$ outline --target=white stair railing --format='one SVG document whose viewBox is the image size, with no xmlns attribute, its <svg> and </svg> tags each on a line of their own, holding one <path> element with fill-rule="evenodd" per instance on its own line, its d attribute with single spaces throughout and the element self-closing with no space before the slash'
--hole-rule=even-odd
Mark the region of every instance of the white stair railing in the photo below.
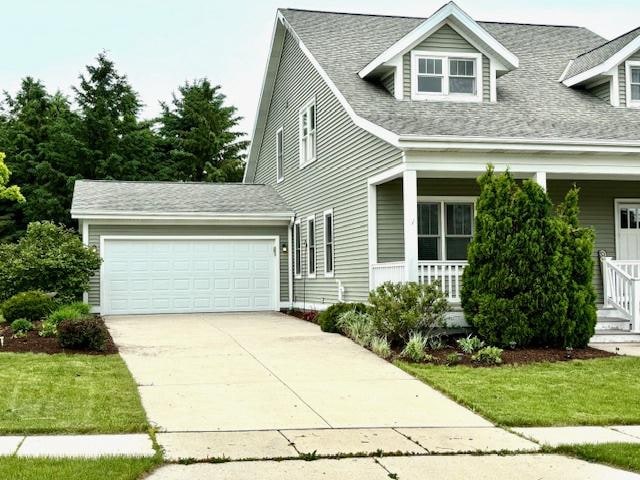
<svg viewBox="0 0 640 480">
<path fill-rule="evenodd" d="M 631 331 L 640 333 L 640 261 L 636 261 L 614 260 L 609 257 L 602 258 L 603 276 L 604 298 L 606 304 L 616 307 L 625 317 L 629 319 L 632 325 Z"/>
</svg>

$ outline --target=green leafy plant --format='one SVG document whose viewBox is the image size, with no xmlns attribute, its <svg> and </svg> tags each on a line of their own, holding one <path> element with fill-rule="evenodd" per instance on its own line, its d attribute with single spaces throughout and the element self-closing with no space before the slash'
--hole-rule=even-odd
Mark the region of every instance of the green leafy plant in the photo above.
<svg viewBox="0 0 640 480">
<path fill-rule="evenodd" d="M 48 315 L 47 320 L 49 322 L 56 326 L 63 320 L 77 320 L 86 316 L 90 313 L 90 305 L 80 302 L 76 302 L 70 304 L 61 306 Z"/>
<path fill-rule="evenodd" d="M 40 329 L 39 334 L 42 337 L 53 337 L 57 336 L 57 324 L 54 323 L 48 320 L 44 320 L 46 321 L 43 321 Z"/>
<path fill-rule="evenodd" d="M 11 322 L 17 319 L 24 318 L 30 321 L 38 321 L 47 316 L 52 311 L 55 306 L 55 302 L 50 296 L 43 292 L 39 291 L 26 291 L 17 294 L 11 297 L 2 303 L 1 309 L 6 321 Z"/>
<path fill-rule="evenodd" d="M 441 350 L 446 347 L 446 343 L 442 336 L 439 334 L 435 334 L 437 335 L 431 335 L 428 339 L 428 348 L 431 350 Z"/>
<path fill-rule="evenodd" d="M 456 341 L 457 344 L 464 354 L 471 354 L 479 350 L 484 347 L 484 342 L 477 337 L 469 335 L 465 338 L 461 338 Z"/>
<path fill-rule="evenodd" d="M 338 324 L 339 317 L 344 313 L 351 311 L 355 311 L 359 313 L 364 313 L 368 310 L 365 305 L 361 303 L 337 303 L 331 305 L 325 310 L 320 312 L 316 318 L 316 322 L 320 325 L 322 331 L 332 333 L 339 333 Z"/>
<path fill-rule="evenodd" d="M 63 320 L 57 327 L 59 344 L 64 348 L 81 349 L 93 351 L 104 351 L 108 337 L 107 331 L 102 319 L 88 316 L 79 320 Z"/>
<path fill-rule="evenodd" d="M 33 330 L 34 326 L 32 322 L 24 318 L 20 318 L 15 320 L 11 322 L 11 328 L 15 336 L 25 336 L 28 332 Z"/>
<path fill-rule="evenodd" d="M 502 364 L 502 356 L 503 350 L 497 347 L 488 346 L 481 349 L 476 352 L 472 357 L 473 361 L 481 364 L 490 365 Z"/>
<path fill-rule="evenodd" d="M 426 349 L 428 340 L 422 333 L 416 332 L 411 334 L 405 346 L 400 355 L 401 357 L 417 363 L 427 359 Z"/>
<path fill-rule="evenodd" d="M 377 335 L 386 336 L 392 344 L 399 345 L 406 343 L 413 332 L 419 332 L 429 336 L 445 326 L 445 315 L 449 310 L 449 305 L 444 294 L 437 284 L 419 284 L 414 282 L 400 283 L 387 282 L 370 292 L 369 299 L 371 315 L 374 329 Z"/>
<path fill-rule="evenodd" d="M 451 366 L 459 364 L 461 362 L 462 358 L 460 354 L 456 352 L 455 352 L 448 354 L 445 359 L 445 361 L 446 365 Z"/>
<path fill-rule="evenodd" d="M 16 244 L 0 244 L 0 301 L 20 292 L 30 290 L 38 290 L 57 293 L 56 300 L 60 302 L 72 302 L 78 299 L 82 292 L 89 288 L 89 280 L 99 267 L 101 262 L 100 256 L 94 248 L 85 246 L 74 231 L 50 222 L 35 222 L 30 224 L 25 235 Z"/>
<path fill-rule="evenodd" d="M 389 359 L 392 355 L 392 351 L 389 343 L 387 339 L 383 337 L 374 336 L 370 342 L 370 347 L 373 352 L 380 357 L 384 359 Z"/>
<path fill-rule="evenodd" d="M 369 345 L 374 334 L 370 315 L 363 313 L 359 313 L 353 309 L 344 313 L 339 317 L 338 324 L 338 328 L 354 341 L 360 345 L 365 347 Z"/>
</svg>

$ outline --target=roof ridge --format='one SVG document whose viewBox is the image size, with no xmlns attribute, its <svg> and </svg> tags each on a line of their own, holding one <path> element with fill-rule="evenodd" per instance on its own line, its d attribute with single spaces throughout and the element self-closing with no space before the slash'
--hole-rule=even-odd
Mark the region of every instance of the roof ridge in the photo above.
<svg viewBox="0 0 640 480">
<path fill-rule="evenodd" d="M 148 184 L 161 184 L 168 185 L 166 184 L 181 185 L 223 185 L 246 186 L 267 186 L 263 183 L 226 182 L 186 181 L 172 181 L 150 180 L 118 180 L 96 179 L 77 179 L 76 182 L 107 183 L 113 183 Z"/>
<path fill-rule="evenodd" d="M 640 30 L 640 26 L 639 26 L 628 31 L 610 40 L 606 41 L 600 45 L 591 49 L 591 50 L 586 51 L 575 57 L 575 59 L 579 58 L 603 47 L 629 34 L 637 30 Z"/>
<path fill-rule="evenodd" d="M 291 8 L 283 8 L 279 10 L 289 11 L 293 11 L 313 13 L 322 13 L 340 15 L 362 16 L 386 18 L 399 18 L 421 20 L 427 20 L 430 16 L 393 15 L 389 14 L 364 13 L 358 12 L 346 12 L 315 9 Z M 587 29 L 587 27 L 576 25 L 550 24 L 521 22 L 498 21 L 483 20 L 476 20 L 477 23 L 487 23 L 512 25 L 535 26 L 550 27 Z"/>
</svg>

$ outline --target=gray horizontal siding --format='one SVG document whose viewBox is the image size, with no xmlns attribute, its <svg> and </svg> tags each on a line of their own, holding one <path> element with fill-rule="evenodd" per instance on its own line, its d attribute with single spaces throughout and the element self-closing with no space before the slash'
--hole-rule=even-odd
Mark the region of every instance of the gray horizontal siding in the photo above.
<svg viewBox="0 0 640 480">
<path fill-rule="evenodd" d="M 302 240 L 306 239 L 306 220 L 309 215 L 316 215 L 317 267 L 315 279 L 303 278 L 294 280 L 294 300 L 298 302 L 331 303 L 337 301 L 337 279 L 343 282 L 346 300 L 365 300 L 368 295 L 368 283 L 367 178 L 400 162 L 401 155 L 399 150 L 356 126 L 298 46 L 294 38 L 287 34 L 276 79 L 262 143 L 259 151 L 255 181 L 273 185 L 301 220 Z M 300 170 L 299 163 L 298 109 L 315 95 L 317 112 L 317 160 Z M 323 226 L 323 210 L 334 208 L 335 242 L 335 278 L 324 277 Z M 284 137 L 284 182 L 275 184 L 275 131 L 283 127 Z M 307 272 L 306 252 L 303 256 L 303 275 Z"/>
<path fill-rule="evenodd" d="M 288 242 L 288 230 L 286 226 L 252 226 L 208 225 L 93 225 L 89 224 L 89 244 L 100 250 L 100 237 L 108 235 L 135 236 L 211 236 L 216 235 L 227 236 L 270 236 L 279 235 L 281 245 Z M 280 253 L 280 291 L 281 301 L 288 301 L 288 255 Z M 98 272 L 90 280 L 89 299 L 90 306 L 100 306 L 100 273 Z"/>
<path fill-rule="evenodd" d="M 448 25 L 445 25 L 417 45 L 413 50 L 425 50 L 449 52 L 479 53 L 479 51 L 462 37 Z M 404 87 L 403 94 L 405 99 L 411 99 L 411 52 L 406 52 L 403 57 L 403 83 Z M 483 101 L 490 101 L 490 63 L 488 58 L 483 55 L 482 69 L 483 81 Z"/>
<path fill-rule="evenodd" d="M 381 79 L 381 82 L 384 88 L 392 95 L 394 95 L 395 89 L 394 91 L 395 83 L 395 72 L 392 72 Z"/>
<path fill-rule="evenodd" d="M 589 89 L 590 93 L 591 93 L 605 102 L 610 103 L 610 90 L 611 92 L 610 82 L 606 82 Z"/>
</svg>

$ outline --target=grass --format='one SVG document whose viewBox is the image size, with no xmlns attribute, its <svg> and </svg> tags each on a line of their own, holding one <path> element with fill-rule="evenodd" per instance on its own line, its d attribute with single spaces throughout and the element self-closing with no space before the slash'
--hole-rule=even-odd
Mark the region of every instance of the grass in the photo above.
<svg viewBox="0 0 640 480">
<path fill-rule="evenodd" d="M 29 459 L 13 457 L 0 457 L 0 478 L 15 480 L 39 480 L 43 479 L 52 480 L 103 480 L 107 478 L 111 480 L 132 480 L 137 479 L 160 464 L 159 458 L 122 458 L 82 459 Z"/>
<path fill-rule="evenodd" d="M 450 367 L 408 363 L 397 360 L 396 365 L 426 383 L 440 390 L 458 402 L 474 410 L 497 424 L 505 426 L 552 426 L 587 425 L 640 424 L 640 383 L 637 378 L 640 367 L 640 358 L 621 357 L 582 361 L 541 363 L 493 368 L 475 368 L 464 366 Z"/>
<path fill-rule="evenodd" d="M 605 464 L 615 467 L 640 473 L 640 444 L 624 443 L 607 443 L 609 444 L 587 445 L 581 445 L 561 446 L 554 450 L 557 452 L 573 456 L 587 461 Z"/>
<path fill-rule="evenodd" d="M 0 353 L 0 434 L 20 433 L 24 434 L 41 433 L 110 433 L 143 432 L 148 430 L 148 425 L 134 381 L 119 355 L 55 355 L 20 353 Z"/>
</svg>

